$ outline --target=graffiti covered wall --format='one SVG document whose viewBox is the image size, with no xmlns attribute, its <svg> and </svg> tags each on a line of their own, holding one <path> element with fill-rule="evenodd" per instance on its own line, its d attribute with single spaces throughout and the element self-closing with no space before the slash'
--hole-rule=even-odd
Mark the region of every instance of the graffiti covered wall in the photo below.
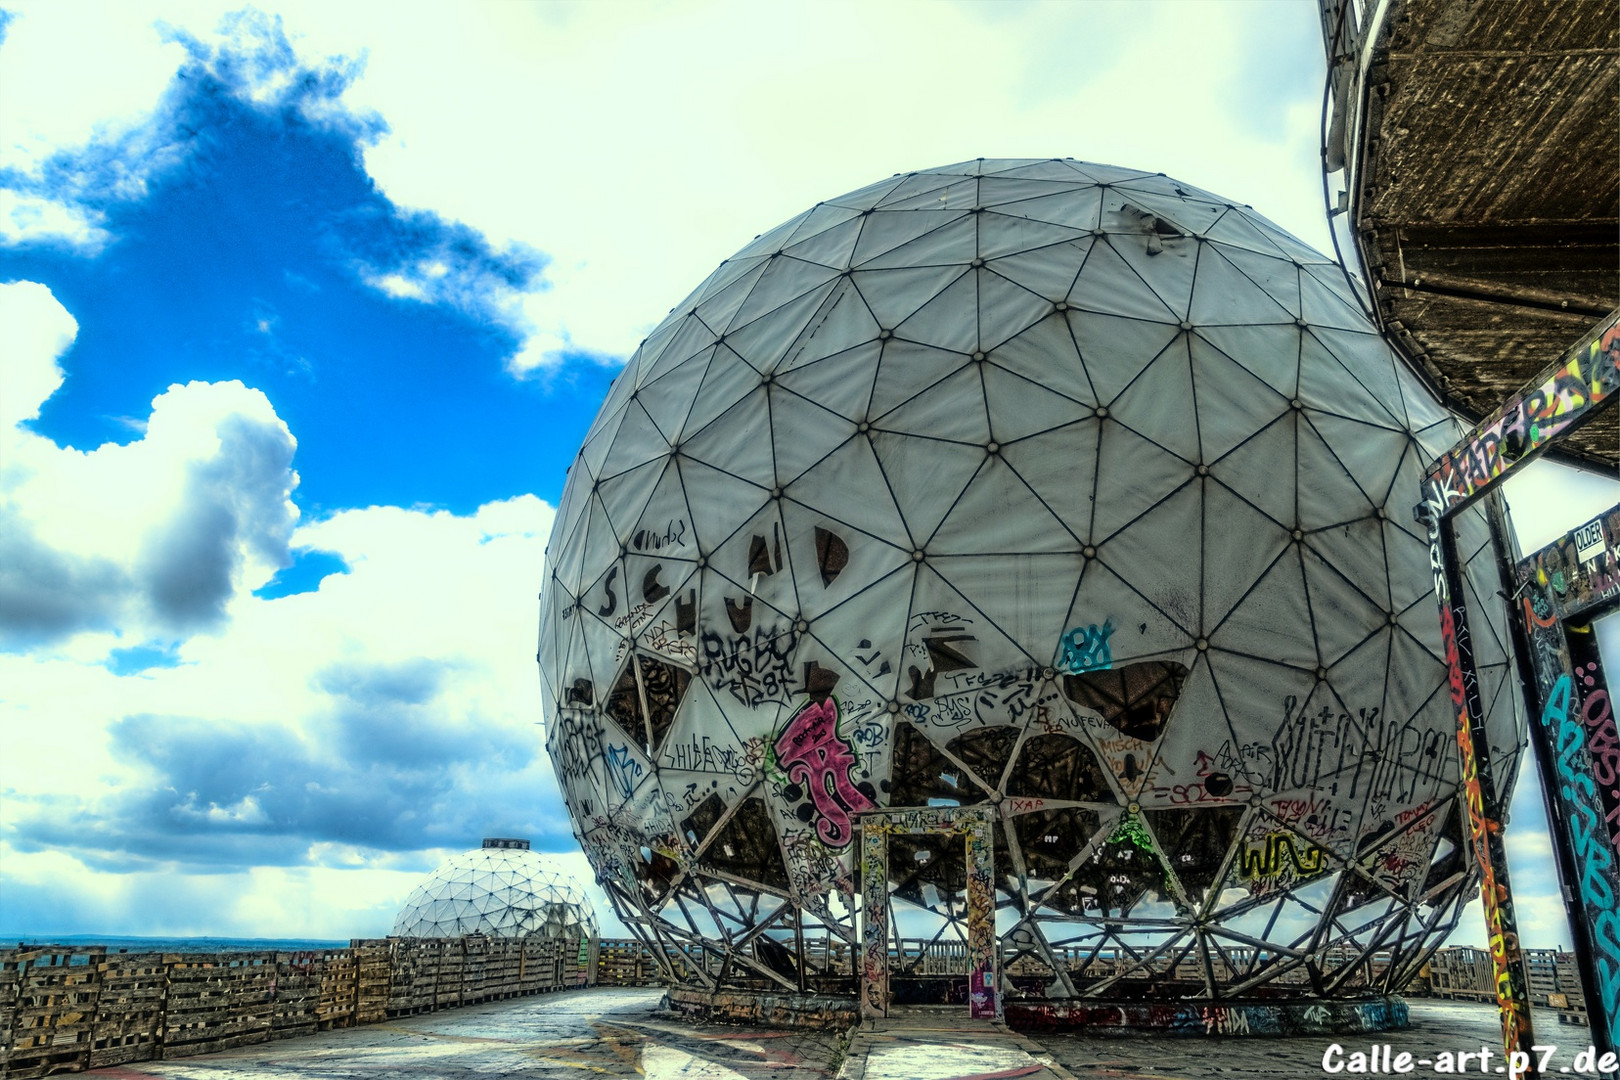
<svg viewBox="0 0 1620 1080">
<path fill-rule="evenodd" d="M 1591 618 L 1612 607 L 1620 589 L 1613 577 L 1620 553 L 1619 506 L 1520 562 L 1517 568 L 1521 614 L 1541 709 L 1534 733 L 1553 774 L 1548 783 L 1555 843 L 1565 846 L 1564 874 L 1573 918 L 1584 926 L 1577 927 L 1581 959 L 1597 993 L 1588 995 L 1597 1043 L 1610 1046 L 1620 1029 L 1620 737 Z"/>
</svg>

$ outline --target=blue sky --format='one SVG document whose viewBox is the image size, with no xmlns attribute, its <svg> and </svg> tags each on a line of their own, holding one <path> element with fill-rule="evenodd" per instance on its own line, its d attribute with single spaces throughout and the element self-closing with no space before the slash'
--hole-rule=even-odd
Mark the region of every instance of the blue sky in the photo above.
<svg viewBox="0 0 1620 1080">
<path fill-rule="evenodd" d="M 443 856 L 489 835 L 528 835 L 584 877 L 535 725 L 542 714 L 533 657 L 542 550 L 568 466 L 614 372 L 644 334 L 719 262 L 752 237 L 808 205 L 897 171 L 979 156 L 1073 156 L 1165 172 L 1249 203 L 1320 248 L 1327 243 L 1316 160 L 1323 69 L 1314 2 L 862 5 L 859 34 L 836 6 L 727 4 L 233 5 L 204 2 L 0 3 L 0 369 L 0 759 L 0 934 L 207 934 L 342 938 L 383 934 L 412 885 Z M 1550 877 L 1533 837 L 1523 843 L 1531 881 Z"/>
<path fill-rule="evenodd" d="M 502 364 L 520 345 L 520 332 L 490 311 L 489 294 L 542 288 L 545 256 L 522 244 L 495 251 L 484 236 L 463 224 L 393 204 L 367 175 L 359 152 L 386 127 L 380 118 L 349 116 L 322 122 L 309 114 L 339 98 L 350 79 L 341 71 L 293 84 L 266 104 L 244 99 L 247 78 L 231 44 L 213 50 L 195 43 L 152 123 L 166 126 L 173 156 L 155 165 L 138 199 L 103 194 L 124 164 L 115 154 L 70 148 L 45 162 L 43 190 L 60 189 L 66 176 L 80 176 L 111 240 L 98 256 L 49 240 L 19 244 L 0 258 L 4 276 L 45 282 L 79 321 L 79 334 L 64 362 L 73 376 L 48 402 L 33 429 L 61 443 L 84 447 L 128 439 L 132 421 L 176 378 L 243 381 L 264 391 L 299 438 L 297 505 L 312 512 L 376 502 L 397 505 L 425 503 L 464 513 L 489 500 L 528 489 L 555 504 L 565 469 L 611 376 L 611 367 L 563 355 L 567 378 L 514 380 Z M 442 259 L 456 288 L 445 304 L 426 304 L 377 289 L 366 279 L 423 257 Z M 283 54 L 286 39 L 267 27 L 264 47 Z"/>
</svg>

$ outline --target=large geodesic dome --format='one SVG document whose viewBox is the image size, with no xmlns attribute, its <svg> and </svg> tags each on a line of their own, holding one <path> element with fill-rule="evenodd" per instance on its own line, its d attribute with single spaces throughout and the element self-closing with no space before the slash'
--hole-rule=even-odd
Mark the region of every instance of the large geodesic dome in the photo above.
<svg viewBox="0 0 1620 1080">
<path fill-rule="evenodd" d="M 503 938 L 583 939 L 597 936 L 598 926 L 593 906 L 578 882 L 543 854 L 529 849 L 527 844 L 487 844 L 483 847 L 458 854 L 442 863 L 410 894 L 395 920 L 392 936 L 416 938 L 452 938 L 475 934 Z"/>
<path fill-rule="evenodd" d="M 700 959 L 669 971 L 691 987 L 854 993 L 859 822 L 900 808 L 987 807 L 994 816 L 994 917 L 1009 992 L 1036 998 L 1252 998 L 1280 992 L 1342 998 L 1400 986 L 1451 928 L 1475 884 L 1460 808 L 1458 753 L 1425 532 L 1412 516 L 1423 466 L 1456 440 L 1458 424 L 1367 321 L 1339 267 L 1249 209 L 1170 178 L 1068 160 L 979 161 L 898 176 L 815 206 L 758 238 L 720 266 L 650 334 L 615 381 L 570 473 L 548 550 L 539 658 L 549 701 L 547 744 L 584 849 L 628 926 Z M 895 979 L 925 978 L 924 956 L 964 934 L 967 866 L 959 839 L 896 834 L 887 848 Z M 1487 528 L 1472 510 L 1458 522 L 1472 630 L 1488 733 L 1507 788 L 1522 744 Z"/>
</svg>

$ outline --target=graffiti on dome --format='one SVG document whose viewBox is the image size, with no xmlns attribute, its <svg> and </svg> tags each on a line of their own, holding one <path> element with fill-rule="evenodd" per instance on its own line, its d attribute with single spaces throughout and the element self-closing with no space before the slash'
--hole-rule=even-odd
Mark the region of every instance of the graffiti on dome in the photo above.
<svg viewBox="0 0 1620 1080">
<path fill-rule="evenodd" d="M 904 703 L 901 712 L 912 722 L 943 730 L 954 730 L 972 726 L 990 726 L 1006 724 L 1032 724 L 1044 729 L 1062 730 L 1077 724 L 1072 715 L 1058 703 L 1062 695 L 1053 682 L 1037 668 L 1020 667 L 995 673 L 981 671 L 948 673 L 952 685 L 928 699 Z"/>
<path fill-rule="evenodd" d="M 1284 719 L 1273 734 L 1270 746 L 1272 766 L 1271 789 L 1284 791 L 1314 787 L 1325 789 L 1330 796 L 1342 795 L 1358 800 L 1389 800 L 1409 806 L 1442 777 L 1448 760 L 1450 737 L 1445 733 L 1416 720 L 1398 721 L 1383 714 L 1380 706 L 1358 707 L 1354 713 L 1325 704 L 1313 709 L 1291 694 L 1283 700 Z"/>
<path fill-rule="evenodd" d="M 722 634 L 705 628 L 701 633 L 701 671 L 710 688 L 727 693 L 744 706 L 755 707 L 767 702 L 787 703 L 798 690 L 792 666 L 796 637 L 791 627 L 761 625 L 746 633 Z"/>
<path fill-rule="evenodd" d="M 674 550 L 685 548 L 688 544 L 688 524 L 685 518 L 670 519 L 662 526 L 640 527 L 632 536 L 629 545 L 630 549 L 637 552 L 656 553 L 667 549 Z"/>
<path fill-rule="evenodd" d="M 608 744 L 605 748 L 605 758 L 609 777 L 621 795 L 628 798 L 644 770 L 642 764 L 633 757 L 628 746 Z"/>
<path fill-rule="evenodd" d="M 1114 628 L 1110 619 L 1102 623 L 1070 629 L 1061 637 L 1057 667 L 1063 671 L 1073 674 L 1109 669 L 1112 665 L 1112 655 L 1110 641 Z"/>
<path fill-rule="evenodd" d="M 588 713 L 572 710 L 561 714 L 558 721 L 558 732 L 553 742 L 553 754 L 559 770 L 565 778 L 581 778 L 589 775 L 594 761 L 603 754 L 602 727 L 595 717 Z"/>
<path fill-rule="evenodd" d="M 846 848 L 853 838 L 852 813 L 873 809 L 876 805 L 869 793 L 856 785 L 853 774 L 860 762 L 854 747 L 839 732 L 839 707 L 836 699 L 830 696 L 821 702 L 809 701 L 792 716 L 773 744 L 776 765 L 787 777 L 786 793 L 791 801 L 807 796 L 815 817 L 816 833 L 823 843 L 834 848 Z"/>
<path fill-rule="evenodd" d="M 1304 877 L 1320 873 L 1323 866 L 1323 853 L 1320 848 L 1303 842 L 1285 833 L 1272 833 L 1257 845 L 1247 845 L 1243 852 L 1240 874 L 1245 878 L 1275 877 L 1281 874 L 1290 866 L 1295 874 Z"/>
</svg>

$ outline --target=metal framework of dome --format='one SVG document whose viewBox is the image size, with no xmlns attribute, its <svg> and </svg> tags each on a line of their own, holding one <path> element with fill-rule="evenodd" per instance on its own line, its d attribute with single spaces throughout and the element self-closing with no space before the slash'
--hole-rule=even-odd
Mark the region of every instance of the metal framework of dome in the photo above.
<svg viewBox="0 0 1620 1080">
<path fill-rule="evenodd" d="M 414 889 L 397 915 L 392 936 L 418 938 L 453 938 L 475 934 L 504 938 L 540 937 L 578 939 L 595 937 L 599 931 L 592 904 L 576 880 L 556 867 L 553 861 L 521 841 L 486 841 L 483 847 L 458 854 L 445 861 Z"/>
<path fill-rule="evenodd" d="M 1369 324 L 1337 266 L 1248 208 L 1160 175 L 1059 159 L 979 161 L 901 175 L 813 206 L 729 258 L 650 334 L 615 381 L 571 470 L 548 549 L 538 661 L 549 697 L 547 744 L 584 850 L 626 924 L 649 941 L 698 958 L 667 973 L 690 988 L 854 994 L 886 964 L 898 995 L 927 952 L 993 922 L 1000 977 L 973 991 L 1038 999 L 1253 999 L 1277 992 L 1341 999 L 1400 987 L 1452 928 L 1475 883 L 1426 534 L 1411 513 L 1425 465 L 1455 440 L 1460 426 Z M 1510 784 L 1523 741 L 1487 524 L 1475 510 L 1458 521 L 1480 685 L 1494 757 Z M 972 863 L 959 838 L 898 826 L 864 866 L 861 843 L 911 808 L 915 820 L 955 808 L 988 821 L 993 910 L 970 910 Z M 887 879 L 889 959 L 857 952 L 862 884 Z"/>
</svg>

